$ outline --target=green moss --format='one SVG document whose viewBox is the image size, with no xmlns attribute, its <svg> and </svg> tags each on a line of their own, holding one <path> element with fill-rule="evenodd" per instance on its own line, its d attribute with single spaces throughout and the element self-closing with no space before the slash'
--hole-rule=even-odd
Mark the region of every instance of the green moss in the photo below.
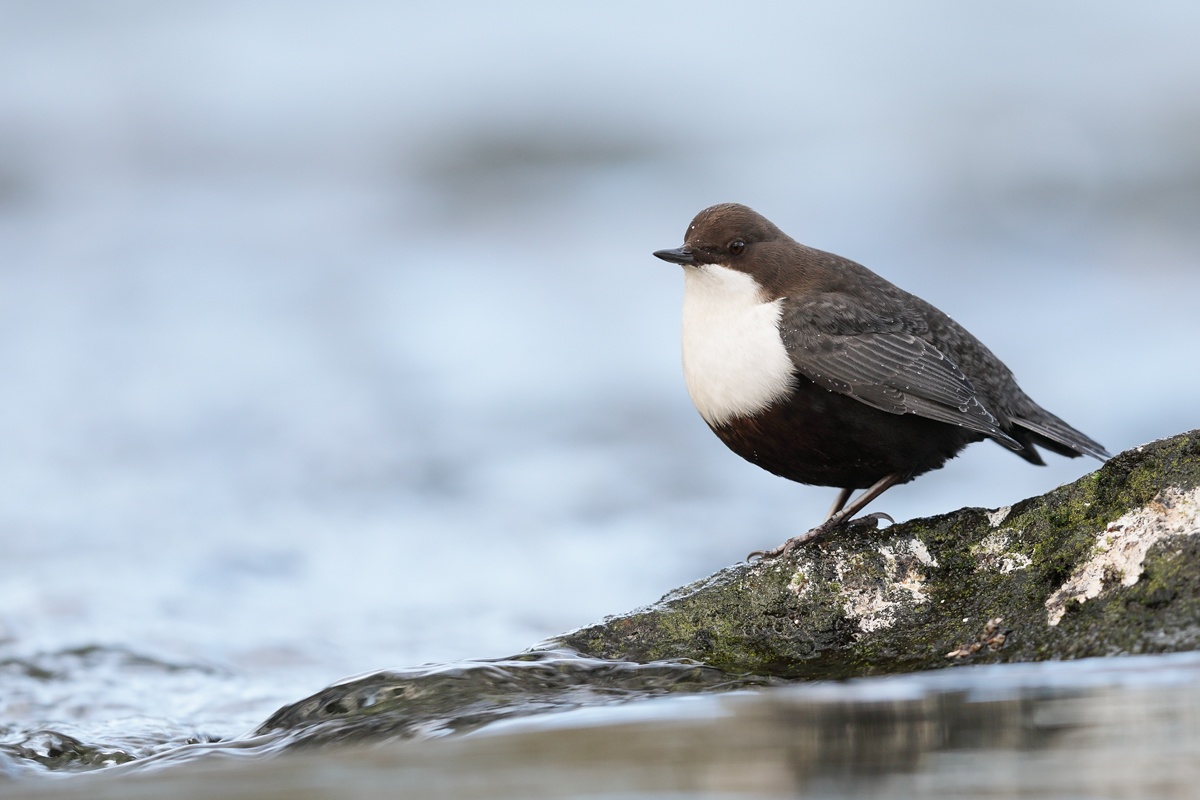
<svg viewBox="0 0 1200 800">
<path fill-rule="evenodd" d="M 1188 490 L 1200 485 L 1200 432 L 1192 432 L 1119 454 L 1097 471 L 1045 495 L 1017 503 L 997 530 L 982 509 L 969 509 L 872 531 L 849 532 L 801 549 L 786 559 L 763 564 L 739 565 L 667 595 L 657 605 L 560 637 L 560 643 L 593 655 L 644 661 L 687 657 L 730 671 L 793 677 L 840 677 L 947 666 L 946 652 L 980 641 L 989 620 L 1002 616 L 1007 633 L 1002 650 L 981 649 L 972 659 L 1011 661 L 1200 647 L 1200 536 L 1154 547 L 1147 557 L 1141 577 L 1132 587 L 1121 586 L 1120 576 L 1110 575 L 1101 596 L 1085 603 L 1071 602 L 1059 626 L 1047 625 L 1046 601 L 1096 549 L 1096 534 L 1129 510 L 1144 507 L 1168 485 Z M 1029 565 L 1003 573 L 982 543 L 1002 530 L 1008 539 L 1005 551 L 1029 558 Z M 913 538 L 925 544 L 936 566 L 906 554 Z M 882 546 L 891 547 L 892 561 L 882 555 Z"/>
</svg>

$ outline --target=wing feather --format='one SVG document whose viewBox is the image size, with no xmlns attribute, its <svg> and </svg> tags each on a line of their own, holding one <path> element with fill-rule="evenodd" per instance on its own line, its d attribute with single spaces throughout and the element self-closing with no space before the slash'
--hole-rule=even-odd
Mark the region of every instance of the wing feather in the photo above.
<svg viewBox="0 0 1200 800">
<path fill-rule="evenodd" d="M 1024 447 L 1003 430 L 995 416 L 980 402 L 972 383 L 951 358 L 923 338 L 905 330 L 905 322 L 870 316 L 860 308 L 825 298 L 820 303 L 797 307 L 781 320 L 781 331 L 797 371 L 825 388 L 852 397 L 872 407 L 894 414 L 913 414 L 976 431 L 1016 451 Z"/>
</svg>

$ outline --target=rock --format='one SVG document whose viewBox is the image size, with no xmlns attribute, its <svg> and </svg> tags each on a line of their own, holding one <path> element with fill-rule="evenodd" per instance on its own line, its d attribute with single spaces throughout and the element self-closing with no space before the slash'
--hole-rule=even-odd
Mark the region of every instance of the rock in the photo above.
<svg viewBox="0 0 1200 800">
<path fill-rule="evenodd" d="M 935 668 L 965 661 L 1028 661 L 1200 649 L 1200 429 L 1123 452 L 1091 474 L 1044 495 L 993 511 L 971 508 L 873 531 L 845 533 L 773 561 L 736 565 L 666 595 L 658 603 L 557 637 L 543 646 L 571 648 L 594 657 L 643 662 L 687 657 L 728 672 L 792 678 L 837 678 Z"/>
<path fill-rule="evenodd" d="M 966 662 L 1029 661 L 1200 649 L 1200 430 L 1121 453 L 1095 472 L 1043 496 L 997 510 L 969 509 L 872 531 L 844 533 L 769 562 L 736 565 L 667 595 L 659 603 L 556 637 L 514 657 L 377 673 L 338 684 L 278 711 L 255 732 L 295 747 L 397 738 L 422 738 L 471 729 L 502 719 L 665 694 L 707 692 L 773 685 L 793 679 L 839 678 L 930 669 Z"/>
</svg>

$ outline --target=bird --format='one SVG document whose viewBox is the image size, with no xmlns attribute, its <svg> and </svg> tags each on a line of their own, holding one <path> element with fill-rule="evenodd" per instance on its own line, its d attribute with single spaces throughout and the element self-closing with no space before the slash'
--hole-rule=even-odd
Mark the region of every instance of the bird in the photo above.
<svg viewBox="0 0 1200 800">
<path fill-rule="evenodd" d="M 877 526 L 887 513 L 854 516 L 888 489 L 939 468 L 973 442 L 991 439 L 1034 465 L 1045 465 L 1038 447 L 1066 457 L 1090 456 L 1102 461 L 1112 457 L 1103 446 L 1036 403 L 1019 387 L 1010 369 L 971 333 L 940 310 L 850 259 L 802 245 L 745 204 L 724 203 L 702 210 L 688 225 L 682 247 L 655 251 L 654 257 L 683 266 L 682 359 L 686 388 L 701 417 L 727 447 L 742 458 L 778 476 L 804 484 L 839 488 L 837 497 L 823 523 L 773 549 L 753 552 L 749 558 L 774 559 L 846 526 Z"/>
</svg>

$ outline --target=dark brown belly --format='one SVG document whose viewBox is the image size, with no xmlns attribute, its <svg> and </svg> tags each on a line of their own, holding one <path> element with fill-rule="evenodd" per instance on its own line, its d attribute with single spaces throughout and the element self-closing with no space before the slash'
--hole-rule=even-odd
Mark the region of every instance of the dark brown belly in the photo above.
<svg viewBox="0 0 1200 800">
<path fill-rule="evenodd" d="M 896 415 L 875 409 L 848 396 L 835 393 L 803 380 L 791 397 L 752 417 L 742 417 L 712 429 L 730 449 L 745 459 L 781 477 L 806 484 L 850 488 L 867 488 L 888 474 L 899 474 L 902 482 L 939 467 L 972 442 L 981 440 L 983 436 L 959 427 L 908 414 Z"/>
</svg>

